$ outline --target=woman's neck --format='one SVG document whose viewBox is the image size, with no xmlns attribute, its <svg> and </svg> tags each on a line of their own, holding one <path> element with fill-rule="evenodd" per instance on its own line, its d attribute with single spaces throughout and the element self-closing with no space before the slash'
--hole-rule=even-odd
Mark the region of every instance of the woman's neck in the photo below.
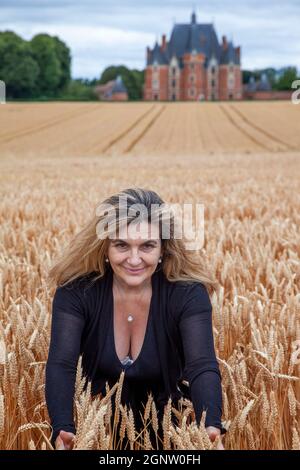
<svg viewBox="0 0 300 470">
<path fill-rule="evenodd" d="M 150 279 L 146 279 L 141 285 L 135 286 L 131 286 L 129 285 L 120 278 L 118 277 L 114 274 L 113 277 L 113 285 L 116 286 L 119 291 L 120 292 L 125 296 L 133 296 L 131 297 L 139 296 L 145 292 L 151 289 L 152 286 L 151 281 L 151 277 Z"/>
</svg>

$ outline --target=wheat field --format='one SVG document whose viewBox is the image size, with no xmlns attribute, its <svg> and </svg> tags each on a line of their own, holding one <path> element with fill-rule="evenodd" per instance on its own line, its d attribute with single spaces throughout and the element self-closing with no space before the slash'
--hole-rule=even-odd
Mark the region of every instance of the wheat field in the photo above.
<svg viewBox="0 0 300 470">
<path fill-rule="evenodd" d="M 0 106 L 0 246 L 0 449 L 50 449 L 51 430 L 44 397 L 44 373 L 50 338 L 52 291 L 47 284 L 47 272 L 55 257 L 92 215 L 95 205 L 104 198 L 122 189 L 139 186 L 157 191 L 165 201 L 203 203 L 205 208 L 205 244 L 203 251 L 221 285 L 220 293 L 212 299 L 215 345 L 222 375 L 223 403 L 223 421 L 228 430 L 223 441 L 226 449 L 300 449 L 300 197 L 300 107 L 287 102 L 232 103 L 10 103 Z M 137 436 L 131 412 L 120 405 L 123 376 L 106 395 L 91 399 L 89 387 L 82 391 L 81 359 L 78 364 L 74 408 L 77 431 L 74 449 L 152 449 L 148 429 L 158 427 L 155 403 L 151 396 L 144 411 L 145 431 Z M 196 426 L 192 404 L 184 399 L 179 409 L 175 409 L 170 401 L 165 410 L 163 444 L 164 449 L 212 449 L 215 444 L 210 443 L 203 424 Z M 112 400 L 117 404 L 113 429 L 111 425 Z M 171 424 L 172 413 L 178 418 L 178 427 Z"/>
</svg>

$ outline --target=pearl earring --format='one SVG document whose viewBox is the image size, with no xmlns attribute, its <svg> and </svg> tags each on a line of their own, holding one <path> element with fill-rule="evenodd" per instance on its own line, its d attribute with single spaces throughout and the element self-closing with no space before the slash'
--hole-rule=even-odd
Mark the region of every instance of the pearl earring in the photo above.
<svg viewBox="0 0 300 470">
<path fill-rule="evenodd" d="M 160 257 L 158 261 L 160 264 L 162 261 L 162 259 Z"/>
<path fill-rule="evenodd" d="M 109 261 L 108 257 L 107 259 L 106 257 L 105 262 L 108 263 Z"/>
</svg>

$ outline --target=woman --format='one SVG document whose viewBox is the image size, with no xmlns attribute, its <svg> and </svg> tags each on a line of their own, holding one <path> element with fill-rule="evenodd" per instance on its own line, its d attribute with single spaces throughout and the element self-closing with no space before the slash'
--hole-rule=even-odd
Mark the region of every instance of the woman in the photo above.
<svg viewBox="0 0 300 470">
<path fill-rule="evenodd" d="M 152 392 L 160 418 L 170 396 L 175 407 L 182 395 L 190 398 L 193 404 L 197 422 L 201 419 L 202 411 L 206 410 L 206 428 L 212 442 L 218 434 L 226 432 L 221 423 L 222 405 L 221 378 L 214 348 L 212 325 L 212 308 L 208 292 L 212 294 L 218 285 L 207 273 L 200 258 L 185 248 L 184 240 L 175 236 L 176 218 L 154 191 L 137 188 L 125 190 L 105 200 L 96 211 L 96 215 L 73 240 L 64 256 L 50 271 L 49 278 L 56 287 L 52 310 L 51 340 L 46 368 L 46 402 L 53 430 L 52 443 L 56 449 L 72 449 L 75 432 L 73 417 L 74 388 L 78 359 L 82 354 L 82 367 L 87 381 L 91 381 L 93 397 L 99 393 L 105 394 L 106 381 L 111 387 L 119 379 L 121 372 L 125 371 L 121 400 L 132 408 L 138 428 L 141 407 Z M 189 384 L 184 393 L 183 378 Z M 221 441 L 218 448 L 223 448 Z"/>
</svg>

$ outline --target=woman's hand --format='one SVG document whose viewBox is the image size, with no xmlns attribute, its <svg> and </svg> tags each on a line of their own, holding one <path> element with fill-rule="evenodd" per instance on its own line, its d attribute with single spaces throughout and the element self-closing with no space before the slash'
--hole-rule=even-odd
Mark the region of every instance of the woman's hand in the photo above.
<svg viewBox="0 0 300 470">
<path fill-rule="evenodd" d="M 217 436 L 221 436 L 216 448 L 216 450 L 224 450 L 224 447 L 221 440 L 222 438 L 221 433 L 219 429 L 213 426 L 208 426 L 206 429 L 206 431 L 212 443 L 213 442 L 214 442 Z"/>
<path fill-rule="evenodd" d="M 75 436 L 72 432 L 68 432 L 61 430 L 55 441 L 55 449 L 58 450 L 72 450 L 74 445 Z"/>
</svg>

